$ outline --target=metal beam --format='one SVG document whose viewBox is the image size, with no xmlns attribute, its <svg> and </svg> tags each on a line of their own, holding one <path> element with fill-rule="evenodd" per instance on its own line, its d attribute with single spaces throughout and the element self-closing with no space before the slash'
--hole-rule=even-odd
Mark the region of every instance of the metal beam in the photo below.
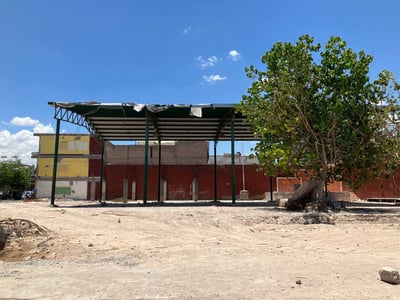
<svg viewBox="0 0 400 300">
<path fill-rule="evenodd" d="M 148 172 L 148 157 L 149 137 L 149 121 L 150 120 L 146 119 L 145 130 L 145 147 L 144 152 L 145 150 L 144 156 L 145 154 L 144 161 L 144 178 L 143 203 L 146 204 L 147 202 L 147 198 Z"/>
<path fill-rule="evenodd" d="M 100 197 L 99 198 L 99 202 L 102 203 L 103 197 L 103 184 L 104 166 L 104 158 L 105 146 L 105 142 L 103 141 L 101 141 L 101 159 L 100 168 L 100 172 L 99 193 Z"/>
<path fill-rule="evenodd" d="M 235 166 L 235 143 L 234 145 L 235 139 L 235 131 L 234 116 L 233 114 L 231 121 L 231 178 L 232 184 L 231 182 L 232 192 L 232 203 L 235 204 L 236 200 L 236 185 Z"/>
<path fill-rule="evenodd" d="M 217 141 L 214 141 L 214 201 L 217 201 Z"/>
<path fill-rule="evenodd" d="M 83 117 L 79 114 L 71 111 L 66 108 L 55 106 L 55 110 L 54 117 L 55 119 L 60 120 L 67 122 L 84 127 L 92 134 L 94 134 L 94 130 L 93 129 L 87 122 L 84 117 Z"/>
<path fill-rule="evenodd" d="M 53 167 L 52 187 L 51 192 L 51 204 L 52 206 L 56 206 L 55 203 L 55 193 L 57 176 L 58 156 L 59 141 L 60 125 L 60 119 L 57 119 L 56 126 L 56 131 L 54 148 Z"/>
<path fill-rule="evenodd" d="M 161 146 L 161 140 L 159 137 L 158 142 L 158 198 L 158 202 L 161 202 L 161 153 L 162 155 Z"/>
<path fill-rule="evenodd" d="M 234 113 L 233 109 L 229 111 L 225 113 L 225 114 L 219 121 L 218 129 L 217 130 L 215 134 L 214 140 L 218 141 L 220 138 L 220 136 L 224 127 L 228 124 L 230 120 L 234 119 Z M 234 124 L 231 120 L 231 126 Z"/>
<path fill-rule="evenodd" d="M 155 130 L 155 134 L 156 136 L 161 138 L 161 134 L 159 128 L 157 117 L 155 113 L 148 111 L 146 111 L 146 123 L 149 117 Z"/>
</svg>

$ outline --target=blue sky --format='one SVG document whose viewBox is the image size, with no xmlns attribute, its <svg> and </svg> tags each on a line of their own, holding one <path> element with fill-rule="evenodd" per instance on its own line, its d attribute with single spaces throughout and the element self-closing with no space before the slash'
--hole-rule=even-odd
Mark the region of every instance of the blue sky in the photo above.
<svg viewBox="0 0 400 300">
<path fill-rule="evenodd" d="M 0 0 L 0 156 L 17 155 L 25 161 L 29 161 L 30 152 L 37 151 L 37 137 L 33 137 L 33 132 L 53 132 L 55 125 L 52 108 L 47 105 L 48 101 L 84 101 L 154 103 L 164 104 L 171 103 L 238 103 L 252 82 L 245 75 L 244 68 L 252 64 L 261 68 L 260 58 L 277 41 L 295 42 L 300 35 L 309 34 L 323 45 L 333 35 L 342 36 L 355 51 L 363 50 L 375 57 L 370 70 L 372 79 L 381 69 L 388 69 L 400 78 L 400 52 L 399 25 L 400 0 L 339 0 L 333 1 L 299 0 L 195 1 L 131 0 L 97 1 L 91 0 L 45 1 Z M 61 130 L 72 133 L 86 133 L 85 129 L 61 123 Z"/>
</svg>

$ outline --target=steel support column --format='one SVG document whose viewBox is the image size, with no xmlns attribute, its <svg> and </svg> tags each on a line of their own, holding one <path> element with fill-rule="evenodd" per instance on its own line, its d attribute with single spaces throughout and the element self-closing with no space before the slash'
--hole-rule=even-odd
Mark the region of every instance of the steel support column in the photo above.
<svg viewBox="0 0 400 300">
<path fill-rule="evenodd" d="M 51 205 L 54 206 L 55 206 L 55 196 L 56 182 L 57 176 L 58 156 L 59 141 L 60 125 L 60 119 L 57 119 L 56 127 L 56 131 L 54 148 L 53 167 L 52 187 L 51 190 Z"/>
<path fill-rule="evenodd" d="M 214 141 L 214 173 L 214 201 L 217 201 L 217 141 Z"/>
<path fill-rule="evenodd" d="M 100 196 L 99 201 L 101 204 L 103 201 L 103 186 L 104 168 L 104 160 L 105 144 L 103 140 L 101 143 L 101 157 L 100 168 L 100 172 L 99 193 Z"/>
<path fill-rule="evenodd" d="M 235 133 L 234 118 L 234 114 L 232 115 L 231 124 L 231 178 L 232 198 L 232 203 L 235 204 L 236 200 L 236 185 L 235 166 Z"/>
<path fill-rule="evenodd" d="M 158 142 L 158 202 L 161 202 L 161 152 L 161 140 L 159 137 Z"/>
<path fill-rule="evenodd" d="M 148 175 L 148 157 L 149 137 L 149 120 L 147 114 L 146 114 L 145 133 L 145 140 L 144 167 L 144 178 L 143 203 L 146 204 L 147 202 L 147 195 Z"/>
</svg>

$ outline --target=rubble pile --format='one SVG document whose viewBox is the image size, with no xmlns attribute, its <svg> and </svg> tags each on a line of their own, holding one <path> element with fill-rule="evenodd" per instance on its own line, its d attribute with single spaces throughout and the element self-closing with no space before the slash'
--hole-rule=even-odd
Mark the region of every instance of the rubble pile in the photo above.
<svg viewBox="0 0 400 300">
<path fill-rule="evenodd" d="M 24 259 L 26 256 L 26 252 L 35 255 L 45 250 L 46 240 L 49 234 L 48 229 L 29 220 L 23 219 L 15 219 L 7 218 L 9 219 L 0 220 L 0 256 L 4 257 L 8 257 L 12 260 L 19 260 L 18 258 Z M 30 258 L 34 258 L 31 254 Z"/>
</svg>

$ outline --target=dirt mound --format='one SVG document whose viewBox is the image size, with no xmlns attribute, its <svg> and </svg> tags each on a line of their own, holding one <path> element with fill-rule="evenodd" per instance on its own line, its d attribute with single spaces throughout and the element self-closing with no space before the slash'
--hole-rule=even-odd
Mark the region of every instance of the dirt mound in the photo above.
<svg viewBox="0 0 400 300">
<path fill-rule="evenodd" d="M 327 224 L 331 225 L 340 224 L 351 224 L 355 223 L 360 224 L 386 224 L 391 225 L 396 224 L 400 224 L 400 215 L 393 213 L 348 213 L 344 212 L 338 213 L 326 212 L 310 212 L 306 213 L 298 212 L 287 212 L 283 213 L 277 213 L 273 215 L 258 216 L 252 217 L 236 217 L 243 221 L 245 225 L 267 224 L 286 225 L 292 225 L 297 224 L 301 225 L 318 224 Z"/>
<path fill-rule="evenodd" d="M 314 212 L 309 213 L 285 213 L 273 215 L 241 218 L 244 222 L 247 225 L 262 224 L 260 223 L 267 224 L 285 225 L 298 224 L 306 225 L 311 224 L 335 224 L 335 217 L 333 214 Z"/>
<path fill-rule="evenodd" d="M 46 252 L 47 248 L 46 242 L 49 240 L 49 232 L 46 228 L 26 219 L 15 219 L 7 218 L 9 219 L 0 220 L 0 259 L 4 261 L 17 261 L 38 258 L 45 258 L 42 254 Z"/>
</svg>

